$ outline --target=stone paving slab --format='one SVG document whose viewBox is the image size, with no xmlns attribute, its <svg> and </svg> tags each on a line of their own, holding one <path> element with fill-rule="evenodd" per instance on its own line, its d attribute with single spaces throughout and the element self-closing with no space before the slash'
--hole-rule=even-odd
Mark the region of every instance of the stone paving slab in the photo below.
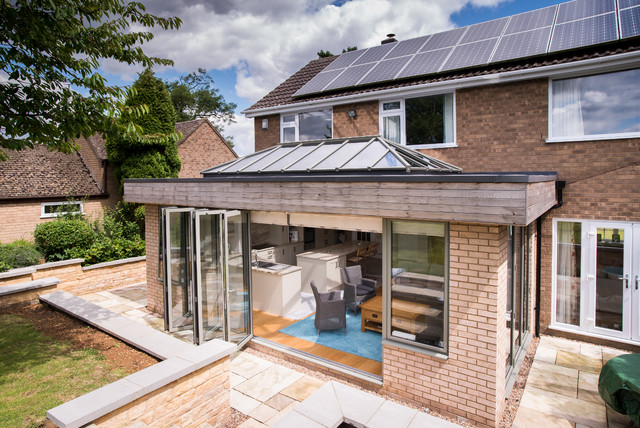
<svg viewBox="0 0 640 428">
<path fill-rule="evenodd" d="M 76 296 L 61 290 L 39 296 L 41 301 L 84 321 L 89 324 L 108 333 L 133 346 L 163 360 L 197 347 L 192 344 L 180 340 L 167 334 L 158 331 L 148 326 L 142 325 L 130 319 Z"/>
</svg>

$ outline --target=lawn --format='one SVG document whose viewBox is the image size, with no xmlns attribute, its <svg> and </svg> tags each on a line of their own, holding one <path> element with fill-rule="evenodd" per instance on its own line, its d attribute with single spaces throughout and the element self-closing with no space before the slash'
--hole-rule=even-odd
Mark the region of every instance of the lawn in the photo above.
<svg viewBox="0 0 640 428">
<path fill-rule="evenodd" d="M 48 308 L 39 307 L 34 309 L 0 314 L 0 427 L 39 427 L 45 424 L 47 410 L 123 377 L 138 369 L 156 362 L 144 354 L 132 358 L 137 360 L 136 364 L 127 366 L 112 362 L 125 353 L 136 352 L 114 339 Z M 83 337 L 82 344 L 77 337 Z"/>
</svg>

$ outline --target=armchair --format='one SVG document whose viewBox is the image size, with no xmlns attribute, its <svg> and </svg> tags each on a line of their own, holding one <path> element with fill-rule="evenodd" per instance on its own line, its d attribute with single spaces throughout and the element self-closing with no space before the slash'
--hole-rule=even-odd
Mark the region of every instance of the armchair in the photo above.
<svg viewBox="0 0 640 428">
<path fill-rule="evenodd" d="M 343 328 L 346 336 L 346 311 L 345 300 L 340 295 L 340 291 L 335 291 L 323 293 L 319 293 L 313 280 L 310 285 L 313 292 L 316 304 L 316 310 L 314 323 L 319 335 L 320 330 L 330 330 Z"/>
<path fill-rule="evenodd" d="M 376 296 L 376 291 L 377 281 L 368 279 L 362 277 L 362 272 L 360 264 L 355 266 L 341 268 L 342 279 L 344 284 L 344 298 L 347 306 L 351 308 L 356 314 L 360 305 L 364 302 Z"/>
</svg>

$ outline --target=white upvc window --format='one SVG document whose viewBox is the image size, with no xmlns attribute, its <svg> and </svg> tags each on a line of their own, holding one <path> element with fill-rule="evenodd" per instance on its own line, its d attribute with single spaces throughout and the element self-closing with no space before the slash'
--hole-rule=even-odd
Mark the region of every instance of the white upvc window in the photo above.
<svg viewBox="0 0 640 428">
<path fill-rule="evenodd" d="M 49 202 L 41 203 L 41 218 L 49 218 L 61 216 L 67 214 L 75 213 L 84 214 L 83 203 L 82 201 L 66 201 L 64 202 Z"/>
<path fill-rule="evenodd" d="M 414 148 L 428 148 L 455 147 L 455 97 L 454 93 L 441 94 L 409 97 L 398 99 L 381 100 L 379 108 L 379 132 L 385 138 L 391 141 Z"/>
<path fill-rule="evenodd" d="M 636 138 L 640 136 L 640 69 L 562 79 L 550 80 L 549 89 L 549 142 L 556 142 L 626 138 Z"/>
<path fill-rule="evenodd" d="M 332 138 L 332 109 L 327 109 L 323 110 L 284 114 L 281 115 L 281 142 L 307 141 Z"/>
</svg>

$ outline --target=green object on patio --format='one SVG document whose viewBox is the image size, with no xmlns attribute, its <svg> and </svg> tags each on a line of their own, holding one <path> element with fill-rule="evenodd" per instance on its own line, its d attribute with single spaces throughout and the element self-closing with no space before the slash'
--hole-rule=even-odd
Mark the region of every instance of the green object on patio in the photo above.
<svg viewBox="0 0 640 428">
<path fill-rule="evenodd" d="M 610 407 L 622 414 L 627 414 L 636 425 L 640 427 L 640 354 L 629 354 L 615 357 L 608 361 L 603 367 L 601 371 L 598 383 L 599 394 Z"/>
</svg>

